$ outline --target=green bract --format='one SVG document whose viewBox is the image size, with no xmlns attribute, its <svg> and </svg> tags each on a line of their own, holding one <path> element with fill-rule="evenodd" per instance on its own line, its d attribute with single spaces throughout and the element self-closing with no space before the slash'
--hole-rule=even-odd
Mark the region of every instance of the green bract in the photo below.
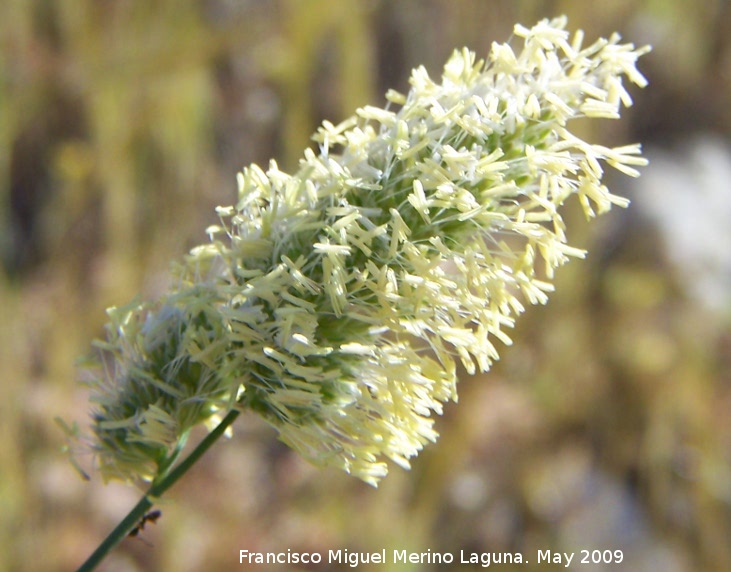
<svg viewBox="0 0 731 572">
<path fill-rule="evenodd" d="M 575 193 L 589 217 L 628 202 L 602 186 L 602 161 L 634 177 L 634 166 L 645 164 L 638 144 L 612 149 L 587 143 L 566 130 L 569 120 L 579 117 L 618 118 L 620 106 L 632 104 L 622 77 L 643 87 L 646 83 L 634 63 L 648 49 L 620 43 L 617 34 L 583 49 L 581 32 L 569 40 L 564 18 L 514 29 L 525 45 L 517 55 L 508 45 L 493 45 L 487 64 L 467 50 L 455 51 L 445 66 L 441 83 L 434 82 L 423 68 L 414 69 L 409 94 L 387 93 L 388 108 L 365 107 L 337 127 L 326 121 L 314 137 L 320 152 L 307 150 L 296 174 L 283 173 L 273 161 L 266 171 L 253 164 L 240 174 L 238 204 L 219 209 L 222 225 L 209 229 L 212 241 L 193 250 L 180 268 L 176 287 L 159 302 L 112 310 L 107 348 L 113 352 L 116 365 L 93 382 L 95 447 L 103 474 L 119 479 L 152 478 L 169 462 L 192 426 L 233 408 L 257 412 L 278 430 L 281 439 L 314 463 L 337 466 L 373 485 L 387 473 L 384 456 L 405 467 L 427 442 L 437 438 L 430 415 L 456 396 L 456 358 L 470 372 L 487 370 L 498 355 L 494 342 L 511 343 L 506 331 L 526 304 L 545 303 L 554 269 L 584 251 L 568 246 L 559 207 Z"/>
</svg>

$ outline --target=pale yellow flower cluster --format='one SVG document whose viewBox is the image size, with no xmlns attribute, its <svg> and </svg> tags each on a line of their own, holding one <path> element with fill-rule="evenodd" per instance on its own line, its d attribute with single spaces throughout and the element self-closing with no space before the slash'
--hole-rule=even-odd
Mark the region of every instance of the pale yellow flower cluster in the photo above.
<svg viewBox="0 0 731 572">
<path fill-rule="evenodd" d="M 427 442 L 436 440 L 431 413 L 440 413 L 444 401 L 456 398 L 456 359 L 470 372 L 487 370 L 498 355 L 494 342 L 511 343 L 505 331 L 528 304 L 545 303 L 555 268 L 584 252 L 568 245 L 559 207 L 575 193 L 589 217 L 628 202 L 614 195 L 601 183 L 603 162 L 636 177 L 635 166 L 646 164 L 638 144 L 612 149 L 585 142 L 567 130 L 569 120 L 580 117 L 618 118 L 620 106 L 632 104 L 622 78 L 644 87 L 646 82 L 634 63 L 648 49 L 620 43 L 617 35 L 583 48 L 581 32 L 570 39 L 562 18 L 515 30 L 525 45 L 518 54 L 508 45 L 494 44 L 486 64 L 468 50 L 455 51 L 445 66 L 441 83 L 433 81 L 423 67 L 414 70 L 408 95 L 389 91 L 387 108 L 365 107 L 337 126 L 326 121 L 314 137 L 320 152 L 307 150 L 295 175 L 284 174 L 273 161 L 265 171 L 253 164 L 239 176 L 239 203 L 219 210 L 222 224 L 209 229 L 212 241 L 193 250 L 181 269 L 178 289 L 155 307 L 131 307 L 117 323 L 110 347 L 117 353 L 117 372 L 102 389 L 95 427 L 103 467 L 110 476 L 148 475 L 191 425 L 230 407 L 258 412 L 279 431 L 281 439 L 314 463 L 337 466 L 373 485 L 388 472 L 384 456 L 405 467 Z"/>
</svg>

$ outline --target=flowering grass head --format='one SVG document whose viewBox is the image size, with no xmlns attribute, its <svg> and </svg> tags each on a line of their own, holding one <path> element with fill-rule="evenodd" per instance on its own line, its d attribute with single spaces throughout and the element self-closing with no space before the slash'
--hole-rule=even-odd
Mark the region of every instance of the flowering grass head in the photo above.
<svg viewBox="0 0 731 572">
<path fill-rule="evenodd" d="M 240 173 L 238 203 L 219 209 L 221 224 L 210 228 L 211 241 L 194 249 L 179 267 L 177 285 L 160 301 L 113 311 L 106 348 L 115 356 L 114 365 L 95 381 L 94 431 L 101 468 L 109 478 L 151 478 L 166 466 L 191 427 L 229 409 L 257 412 L 278 430 L 281 439 L 314 463 L 336 466 L 374 485 L 387 473 L 386 458 L 406 467 L 425 444 L 436 439 L 432 416 L 448 400 L 457 398 L 457 362 L 469 372 L 486 371 L 498 357 L 498 345 L 512 343 L 507 332 L 526 305 L 546 302 L 555 268 L 585 252 L 569 245 L 559 207 L 575 194 L 589 218 L 628 203 L 602 185 L 604 164 L 636 177 L 636 167 L 645 164 L 638 145 L 610 148 L 585 142 L 567 129 L 574 118 L 619 118 L 620 107 L 632 104 L 623 80 L 643 86 L 647 83 L 634 64 L 647 49 L 621 43 L 618 34 L 584 47 L 581 31 L 570 38 L 564 17 L 513 30 L 524 44 L 518 52 L 506 44 L 494 44 L 486 62 L 467 49 L 453 52 L 438 83 L 421 67 L 413 71 L 409 93 L 388 92 L 386 108 L 364 107 L 337 126 L 325 121 L 314 136 L 318 151 L 307 149 L 295 174 L 284 173 L 273 160 L 265 170 L 253 164 Z"/>
</svg>

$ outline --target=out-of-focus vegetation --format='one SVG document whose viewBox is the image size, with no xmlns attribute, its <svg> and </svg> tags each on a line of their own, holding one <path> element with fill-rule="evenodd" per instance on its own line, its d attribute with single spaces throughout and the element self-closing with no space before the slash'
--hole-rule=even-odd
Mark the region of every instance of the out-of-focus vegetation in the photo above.
<svg viewBox="0 0 731 572">
<path fill-rule="evenodd" d="M 245 164 L 275 159 L 291 170 L 320 120 L 339 121 L 364 103 L 378 103 L 389 86 L 405 92 L 410 68 L 423 63 L 435 75 L 453 48 L 465 45 L 485 55 L 492 41 L 507 41 L 514 25 L 566 13 L 572 29 L 583 27 L 589 40 L 619 29 L 627 40 L 656 47 L 639 65 L 652 82 L 620 122 L 604 122 L 590 138 L 611 145 L 639 140 L 682 164 L 691 137 L 711 131 L 727 146 L 731 132 L 731 7 L 728 2 L 664 0 L 597 2 L 505 0 L 337 0 L 162 0 L 6 0 L 0 4 L 0 422 L 0 571 L 69 570 L 81 562 L 138 497 L 134 489 L 81 480 L 61 453 L 64 437 L 52 421 L 57 415 L 85 422 L 88 407 L 86 390 L 76 384 L 75 358 L 89 351 L 89 340 L 100 335 L 106 306 L 157 295 L 166 286 L 168 263 L 204 238 L 217 204 L 230 204 L 235 193 L 235 172 Z M 459 399 L 438 422 L 442 438 L 415 461 L 411 473 L 395 468 L 377 491 L 337 471 L 317 471 L 276 441 L 273 431 L 251 417 L 241 420 L 232 440 L 217 445 L 169 494 L 156 525 L 145 527 L 144 539 L 127 539 L 106 562 L 103 570 L 239 570 L 238 550 L 302 551 L 406 549 L 416 551 L 522 551 L 530 561 L 521 571 L 555 569 L 535 562 L 536 550 L 623 549 L 624 563 L 582 569 L 603 570 L 725 571 L 731 569 L 731 332 L 730 299 L 710 307 L 688 292 L 696 271 L 675 256 L 637 203 L 628 212 L 614 212 L 589 231 L 578 209 L 569 213 L 574 242 L 589 248 L 590 258 L 561 270 L 556 294 L 547 307 L 528 310 L 497 368 L 481 379 L 464 377 Z M 653 194 L 672 215 L 702 216 L 692 207 L 698 188 L 691 184 L 677 194 Z M 642 186 L 617 177 L 610 181 L 616 193 L 642 194 Z M 700 250 L 729 247 L 708 241 Z M 729 224 L 710 217 L 705 226 Z M 731 180 L 714 182 L 728 190 Z"/>
</svg>

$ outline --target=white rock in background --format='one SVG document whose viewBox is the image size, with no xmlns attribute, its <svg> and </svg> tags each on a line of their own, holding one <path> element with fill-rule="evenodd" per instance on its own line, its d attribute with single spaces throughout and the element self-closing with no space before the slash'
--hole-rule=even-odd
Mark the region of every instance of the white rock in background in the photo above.
<svg viewBox="0 0 731 572">
<path fill-rule="evenodd" d="M 731 144 L 721 137 L 707 134 L 697 136 L 672 152 L 648 148 L 645 153 L 651 163 L 643 169 L 633 201 L 658 228 L 665 244 L 668 258 L 676 267 L 679 280 L 689 295 L 711 311 L 731 311 Z"/>
</svg>

